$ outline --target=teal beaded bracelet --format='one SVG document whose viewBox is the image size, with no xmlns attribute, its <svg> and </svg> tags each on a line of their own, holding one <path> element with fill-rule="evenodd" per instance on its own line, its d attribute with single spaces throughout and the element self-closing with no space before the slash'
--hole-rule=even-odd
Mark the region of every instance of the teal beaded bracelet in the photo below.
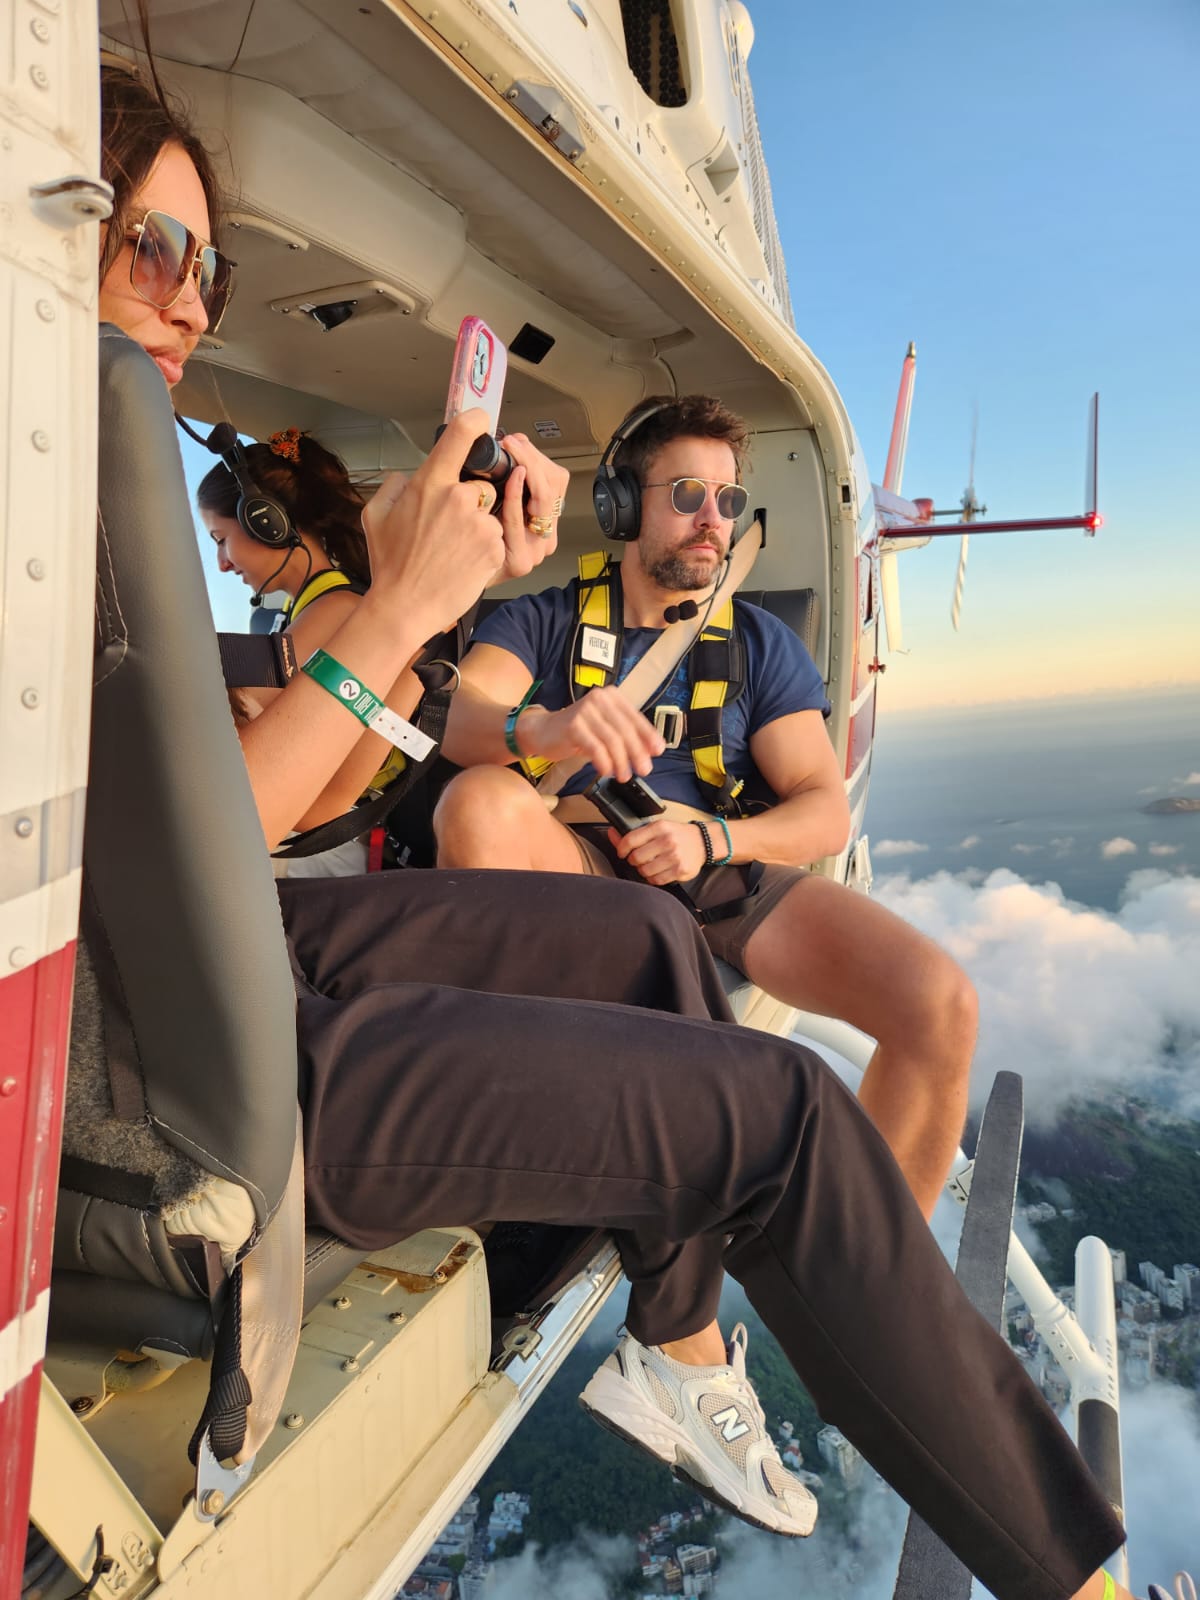
<svg viewBox="0 0 1200 1600">
<path fill-rule="evenodd" d="M 714 861 L 713 865 L 722 866 L 732 863 L 733 857 L 733 844 L 728 825 L 724 817 L 717 814 L 715 819 L 719 824 L 725 836 L 727 851 L 725 856 L 719 860 Z"/>
</svg>

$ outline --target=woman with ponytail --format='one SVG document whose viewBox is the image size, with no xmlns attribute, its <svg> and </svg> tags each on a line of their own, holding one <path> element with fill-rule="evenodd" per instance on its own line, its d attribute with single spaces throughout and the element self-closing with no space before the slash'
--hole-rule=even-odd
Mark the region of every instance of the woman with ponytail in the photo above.
<svg viewBox="0 0 1200 1600">
<path fill-rule="evenodd" d="M 245 448 L 250 477 L 257 489 L 286 511 L 295 541 L 283 549 L 259 541 L 236 517 L 242 490 L 230 468 L 218 463 L 203 479 L 196 494 L 201 518 L 214 541 L 220 572 L 235 572 L 253 591 L 253 605 L 268 591 L 288 594 L 283 624 L 291 635 L 300 661 L 324 646 L 351 613 L 370 584 L 370 565 L 360 519 L 364 502 L 339 458 L 307 434 L 292 426 Z M 275 863 L 278 876 L 351 876 L 368 870 L 368 850 L 363 840 L 357 839 L 314 856 Z M 345 779 L 341 773 L 298 824 L 297 832 L 347 808 Z M 354 792 L 384 787 L 399 774 L 389 766 L 377 770 L 376 752 L 368 751 L 346 763 L 362 781 Z M 243 721 L 257 717 L 279 690 L 237 691 L 235 714 Z M 402 691 L 412 674 L 405 672 L 394 688 Z M 414 678 L 409 688 L 419 694 Z"/>
</svg>

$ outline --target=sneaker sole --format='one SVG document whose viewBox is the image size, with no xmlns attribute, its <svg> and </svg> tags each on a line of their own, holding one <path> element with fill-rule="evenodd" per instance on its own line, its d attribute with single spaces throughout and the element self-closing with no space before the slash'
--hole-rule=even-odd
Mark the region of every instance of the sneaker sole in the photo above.
<svg viewBox="0 0 1200 1600">
<path fill-rule="evenodd" d="M 816 1506 L 812 1507 L 812 1517 L 807 1527 L 781 1526 L 763 1519 L 741 1504 L 724 1485 L 712 1482 L 705 1462 L 688 1448 L 688 1441 L 659 1410 L 650 1408 L 630 1383 L 604 1367 L 594 1375 L 579 1398 L 580 1407 L 601 1426 L 636 1449 L 667 1467 L 677 1480 L 744 1522 L 780 1537 L 806 1538 L 816 1525 Z M 601 1401 L 611 1409 L 600 1409 Z"/>
</svg>

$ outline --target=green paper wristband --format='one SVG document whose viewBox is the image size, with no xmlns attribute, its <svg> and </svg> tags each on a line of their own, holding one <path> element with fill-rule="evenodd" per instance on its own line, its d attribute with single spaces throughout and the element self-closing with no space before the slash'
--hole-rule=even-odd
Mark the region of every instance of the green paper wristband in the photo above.
<svg viewBox="0 0 1200 1600">
<path fill-rule="evenodd" d="M 324 650 L 316 650 L 300 669 L 349 711 L 369 730 L 378 734 L 415 761 L 423 761 L 436 746 L 436 741 L 393 711 L 356 676 Z"/>
</svg>

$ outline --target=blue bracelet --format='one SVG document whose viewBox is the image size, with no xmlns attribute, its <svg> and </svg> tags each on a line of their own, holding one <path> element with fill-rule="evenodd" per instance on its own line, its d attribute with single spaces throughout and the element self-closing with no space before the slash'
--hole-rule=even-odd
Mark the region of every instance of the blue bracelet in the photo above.
<svg viewBox="0 0 1200 1600">
<path fill-rule="evenodd" d="M 723 830 L 727 848 L 727 853 L 722 859 L 713 863 L 717 866 L 723 866 L 732 863 L 733 857 L 733 844 L 729 829 L 724 817 L 717 815 L 715 819 Z"/>
</svg>

